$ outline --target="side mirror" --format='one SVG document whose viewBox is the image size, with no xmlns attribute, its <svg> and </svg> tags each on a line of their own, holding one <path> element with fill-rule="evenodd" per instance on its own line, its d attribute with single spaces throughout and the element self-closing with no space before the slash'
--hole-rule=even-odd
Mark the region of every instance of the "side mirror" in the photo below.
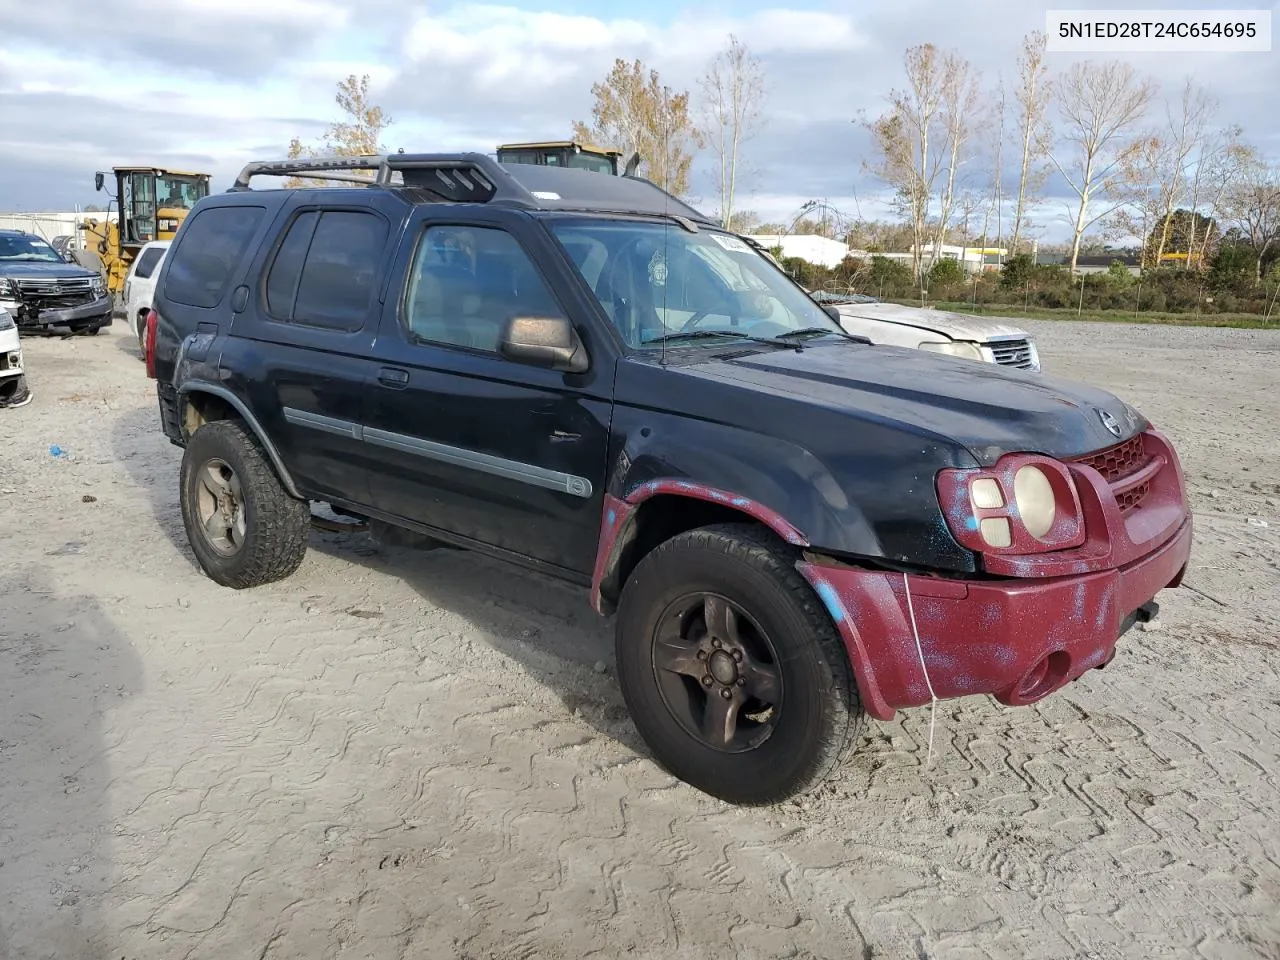
<svg viewBox="0 0 1280 960">
<path fill-rule="evenodd" d="M 585 372 L 589 365 L 586 350 L 569 320 L 563 317 L 515 317 L 507 322 L 499 343 L 499 352 L 503 357 L 518 363 L 571 373 Z"/>
<path fill-rule="evenodd" d="M 94 182 L 96 191 L 102 191 L 104 184 L 104 172 L 96 172 Z"/>
<path fill-rule="evenodd" d="M 841 315 L 839 309 L 834 305 L 828 304 L 823 306 L 824 312 L 834 321 L 838 324 L 841 323 Z"/>
</svg>

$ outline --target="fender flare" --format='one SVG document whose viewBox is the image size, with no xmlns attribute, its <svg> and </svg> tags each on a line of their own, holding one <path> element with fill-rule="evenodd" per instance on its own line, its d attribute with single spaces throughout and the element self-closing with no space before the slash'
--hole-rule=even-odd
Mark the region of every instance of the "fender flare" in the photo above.
<svg viewBox="0 0 1280 960">
<path fill-rule="evenodd" d="M 177 398 L 180 412 L 183 404 L 191 393 L 205 393 L 225 401 L 231 406 L 248 426 L 264 449 L 276 473 L 288 493 L 293 497 L 300 500 L 308 499 L 299 492 L 276 447 L 259 421 L 249 410 L 246 403 L 225 387 L 203 381 L 189 381 L 178 390 Z M 181 428 L 182 419 L 178 421 Z"/>
<path fill-rule="evenodd" d="M 672 478 L 661 478 L 638 484 L 620 498 L 606 493 L 590 593 L 591 605 L 597 614 L 606 615 L 613 604 L 605 600 L 603 590 L 605 583 L 618 568 L 624 550 L 634 538 L 637 511 L 644 502 L 657 495 L 671 495 L 718 504 L 729 508 L 766 526 L 786 542 L 801 548 L 809 546 L 808 538 L 777 512 L 747 497 L 697 482 Z"/>
</svg>

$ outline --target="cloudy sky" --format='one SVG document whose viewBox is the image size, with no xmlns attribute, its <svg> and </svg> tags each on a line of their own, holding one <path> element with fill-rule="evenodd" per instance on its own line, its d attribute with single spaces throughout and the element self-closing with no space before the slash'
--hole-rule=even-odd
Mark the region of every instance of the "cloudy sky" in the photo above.
<svg viewBox="0 0 1280 960">
<path fill-rule="evenodd" d="M 492 149 L 501 141 L 566 136 L 573 120 L 590 118 L 590 84 L 606 74 L 615 57 L 640 57 L 676 88 L 694 89 L 708 58 L 733 32 L 762 60 L 768 80 L 767 125 L 748 145 L 755 181 L 738 204 L 771 219 L 790 219 L 808 199 L 823 198 L 845 213 L 884 217 L 883 187 L 860 170 L 868 145 L 855 118 L 882 110 L 887 90 L 902 83 L 902 52 L 910 45 L 929 42 L 961 51 L 978 65 L 989 88 L 1012 78 L 1021 36 L 1044 25 L 1045 6 L 1010 0 L 856 2 L 852 0 L 713 0 L 694 4 L 673 0 L 620 4 L 582 0 L 520 0 L 510 3 L 398 0 L 94 0 L 0 0 L 0 211 L 65 209 L 95 201 L 92 172 L 119 164 L 152 163 L 208 170 L 222 190 L 245 160 L 283 155 L 291 136 L 314 140 L 335 117 L 334 83 L 349 73 L 371 74 L 376 99 L 395 120 L 386 139 L 406 151 Z M 1280 78 L 1277 53 L 1229 54 L 1130 54 L 1125 56 L 1174 92 L 1190 71 L 1221 100 L 1220 121 L 1241 123 L 1253 141 L 1280 157 L 1280 124 L 1273 105 Z M 715 209 L 707 167 L 695 170 L 694 192 L 708 209 Z M 1061 236 L 1060 207 L 1050 203 L 1042 212 L 1046 240 Z M 1266 3 L 1201 1 L 1183 6 L 1269 9 Z M 1061 67 L 1078 55 L 1050 54 L 1051 67 Z M 1060 6 L 1107 8 L 1110 4 L 1075 1 Z"/>
</svg>

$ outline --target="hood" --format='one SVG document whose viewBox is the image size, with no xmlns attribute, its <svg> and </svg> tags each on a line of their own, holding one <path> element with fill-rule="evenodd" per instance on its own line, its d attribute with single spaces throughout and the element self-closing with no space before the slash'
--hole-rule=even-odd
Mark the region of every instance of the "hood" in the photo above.
<svg viewBox="0 0 1280 960">
<path fill-rule="evenodd" d="M 810 346 L 803 351 L 781 350 L 731 358 L 704 360 L 685 368 L 688 372 L 781 397 L 803 401 L 964 446 L 981 465 L 989 465 L 1006 452 L 1035 452 L 1061 459 L 1074 458 L 1112 446 L 1144 429 L 1148 422 L 1129 405 L 1108 392 L 1084 384 L 990 364 L 980 364 L 909 348 L 840 344 Z M 1108 420 L 1120 431 L 1118 435 L 1106 427 Z"/>
<path fill-rule="evenodd" d="M 12 279 L 75 279 L 98 276 L 98 274 L 76 264 L 17 260 L 0 260 L 0 276 Z"/>
<path fill-rule="evenodd" d="M 1029 338 L 1028 332 L 1003 318 L 980 317 L 967 314 L 878 302 L 874 303 L 842 303 L 836 305 L 842 315 L 893 323 L 941 333 L 955 340 L 982 341 L 995 337 L 1018 337 Z"/>
</svg>

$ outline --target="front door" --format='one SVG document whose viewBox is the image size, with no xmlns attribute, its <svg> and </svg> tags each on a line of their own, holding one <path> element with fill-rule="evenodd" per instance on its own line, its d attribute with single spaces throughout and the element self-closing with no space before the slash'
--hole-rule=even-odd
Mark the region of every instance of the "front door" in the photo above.
<svg viewBox="0 0 1280 960">
<path fill-rule="evenodd" d="M 539 227 L 507 211 L 487 211 L 482 219 L 430 208 L 417 212 L 402 249 L 399 282 L 389 294 L 373 356 L 379 365 L 367 399 L 363 439 L 370 449 L 372 505 L 380 511 L 580 574 L 589 574 L 594 558 L 602 505 L 612 385 L 612 366 L 598 349 L 586 374 L 567 374 L 515 363 L 498 355 L 498 342 L 504 322 L 512 316 L 568 315 L 580 306 L 552 294 L 570 275 L 566 267 L 530 238 Z"/>
</svg>

